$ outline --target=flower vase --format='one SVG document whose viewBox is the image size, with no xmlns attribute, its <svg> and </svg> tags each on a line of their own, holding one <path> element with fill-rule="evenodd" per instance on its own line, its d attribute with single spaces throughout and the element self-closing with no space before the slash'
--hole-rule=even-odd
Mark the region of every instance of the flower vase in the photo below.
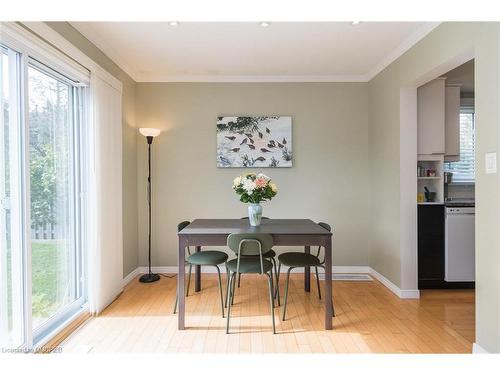
<svg viewBox="0 0 500 375">
<path fill-rule="evenodd" d="M 248 213 L 249 221 L 251 226 L 259 226 L 261 222 L 262 214 L 262 206 L 258 203 L 251 203 L 248 207 Z"/>
</svg>

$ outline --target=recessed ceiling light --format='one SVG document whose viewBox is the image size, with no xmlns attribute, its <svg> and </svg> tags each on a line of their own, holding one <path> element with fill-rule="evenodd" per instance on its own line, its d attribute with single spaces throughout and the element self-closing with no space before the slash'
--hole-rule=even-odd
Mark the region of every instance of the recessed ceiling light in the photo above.
<svg viewBox="0 0 500 375">
<path fill-rule="evenodd" d="M 175 27 L 179 25 L 180 24 L 176 21 L 172 21 L 168 23 L 169 25 L 170 26 Z"/>
<path fill-rule="evenodd" d="M 360 21 L 352 21 L 351 25 L 352 24 L 354 26 L 360 24 Z"/>
<path fill-rule="evenodd" d="M 269 26 L 270 26 L 270 22 L 260 22 L 260 26 L 265 28 Z"/>
</svg>

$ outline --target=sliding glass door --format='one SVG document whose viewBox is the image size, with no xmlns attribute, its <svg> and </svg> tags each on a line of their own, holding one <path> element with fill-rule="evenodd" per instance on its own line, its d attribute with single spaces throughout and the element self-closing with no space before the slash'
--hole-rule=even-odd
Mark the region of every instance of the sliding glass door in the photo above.
<svg viewBox="0 0 500 375">
<path fill-rule="evenodd" d="M 31 259 L 32 281 L 32 323 L 35 341 L 61 319 L 74 312 L 75 302 L 80 300 L 83 295 L 81 286 L 82 274 L 79 237 L 79 165 L 77 136 L 79 127 L 77 114 L 79 89 L 63 76 L 35 61 L 31 61 L 28 70 L 29 126 L 30 209 L 31 215 Z"/>
<path fill-rule="evenodd" d="M 84 255 L 82 248 L 82 211 L 81 207 L 82 187 L 81 165 L 83 148 L 80 144 L 85 105 L 84 98 L 85 88 L 76 80 L 22 52 L 18 52 L 0 44 L 1 59 L 0 64 L 1 113 L 0 136 L 0 345 L 5 348 L 37 345 L 43 342 L 76 313 L 80 311 L 86 301 Z"/>
<path fill-rule="evenodd" d="M 21 182 L 20 123 L 20 103 L 19 54 L 0 45 L 0 207 L 0 344 L 4 347 L 17 347 L 23 344 L 25 340 L 26 331 L 24 322 L 26 317 L 24 304 L 25 280 L 24 263 L 25 259 L 22 245 L 23 233 L 21 194 L 22 188 Z"/>
</svg>

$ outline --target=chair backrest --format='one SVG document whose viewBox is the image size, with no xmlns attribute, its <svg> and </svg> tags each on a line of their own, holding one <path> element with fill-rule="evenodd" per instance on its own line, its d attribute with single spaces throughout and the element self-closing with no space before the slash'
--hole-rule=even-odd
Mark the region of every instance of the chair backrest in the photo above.
<svg viewBox="0 0 500 375">
<path fill-rule="evenodd" d="M 234 234 L 230 234 L 227 239 L 227 245 L 234 253 L 238 255 L 240 254 L 244 256 L 254 256 L 259 255 L 266 252 L 272 248 L 273 244 L 273 238 L 271 235 L 262 233 L 238 233 Z"/>
<path fill-rule="evenodd" d="M 180 222 L 177 226 L 177 231 L 179 232 L 189 225 L 190 223 L 190 221 L 184 221 Z"/>
<path fill-rule="evenodd" d="M 263 254 L 272 248 L 273 244 L 273 238 L 270 234 L 258 233 L 238 233 L 236 234 L 230 234 L 227 239 L 227 245 L 237 256 L 237 267 L 236 272 L 239 274 L 241 257 L 244 256 L 259 256 L 260 268 L 260 273 L 264 274 L 263 258 Z"/>
<path fill-rule="evenodd" d="M 332 227 L 328 224 L 323 222 L 318 222 L 318 225 L 322 226 L 324 228 L 330 232 L 332 231 L 331 228 Z"/>
</svg>

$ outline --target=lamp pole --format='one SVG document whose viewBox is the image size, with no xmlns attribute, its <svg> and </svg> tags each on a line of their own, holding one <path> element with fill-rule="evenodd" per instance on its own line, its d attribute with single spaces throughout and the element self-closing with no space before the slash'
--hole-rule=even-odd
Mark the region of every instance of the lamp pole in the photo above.
<svg viewBox="0 0 500 375">
<path fill-rule="evenodd" d="M 141 276 L 139 281 L 145 283 L 149 283 L 157 281 L 160 279 L 160 275 L 152 273 L 151 266 L 151 217 L 152 201 L 151 178 L 151 145 L 153 141 L 154 136 L 147 133 L 145 134 L 141 131 L 146 137 L 148 146 L 148 180 L 147 189 L 148 211 L 148 273 Z"/>
</svg>

